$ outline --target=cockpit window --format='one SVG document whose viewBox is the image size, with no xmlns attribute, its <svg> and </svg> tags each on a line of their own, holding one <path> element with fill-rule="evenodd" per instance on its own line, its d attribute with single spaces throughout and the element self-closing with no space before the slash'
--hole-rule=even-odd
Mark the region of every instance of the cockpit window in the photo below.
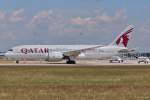
<svg viewBox="0 0 150 100">
<path fill-rule="evenodd" d="M 13 51 L 13 49 L 9 49 L 8 51 Z"/>
</svg>

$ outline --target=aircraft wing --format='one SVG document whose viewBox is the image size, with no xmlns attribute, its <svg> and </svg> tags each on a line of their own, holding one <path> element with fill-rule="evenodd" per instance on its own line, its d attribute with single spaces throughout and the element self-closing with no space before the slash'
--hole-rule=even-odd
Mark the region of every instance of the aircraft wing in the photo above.
<svg viewBox="0 0 150 100">
<path fill-rule="evenodd" d="M 72 57 L 76 57 L 80 55 L 78 54 L 82 54 L 80 53 L 84 52 L 96 49 L 96 48 L 103 47 L 102 45 L 100 46 L 98 46 L 89 48 L 85 48 L 83 49 L 70 51 L 64 52 L 63 53 L 64 56 Z"/>
</svg>

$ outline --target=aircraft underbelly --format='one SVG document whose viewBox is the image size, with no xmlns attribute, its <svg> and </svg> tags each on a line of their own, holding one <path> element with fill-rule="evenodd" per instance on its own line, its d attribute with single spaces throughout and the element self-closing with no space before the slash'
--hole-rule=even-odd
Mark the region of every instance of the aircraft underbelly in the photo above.
<svg viewBox="0 0 150 100">
<path fill-rule="evenodd" d="M 14 53 L 10 54 L 9 52 L 8 58 L 12 60 L 26 60 L 26 61 L 30 60 L 34 61 L 39 60 L 44 60 L 52 62 L 58 61 L 62 61 L 63 59 L 63 57 L 58 57 L 60 56 L 56 57 L 50 54 L 49 55 L 45 53 L 46 54 L 42 53 L 30 53 L 26 54 L 20 53 Z M 112 58 L 110 57 L 115 55 L 115 53 L 107 52 L 108 53 L 100 52 L 85 52 L 87 53 L 82 53 L 76 58 L 80 60 L 84 59 L 82 60 L 95 59 L 107 59 Z"/>
<path fill-rule="evenodd" d="M 53 56 L 47 55 L 49 54 L 37 53 L 24 54 L 22 53 L 14 53 L 10 54 L 9 52 L 9 55 L 7 57 L 8 59 L 13 60 L 20 60 L 29 61 L 29 60 L 33 61 L 37 61 L 42 60 L 52 62 L 64 60 L 61 58 L 57 58 Z"/>
<path fill-rule="evenodd" d="M 10 54 L 9 54 L 8 58 L 10 59 L 17 60 L 41 60 L 46 59 L 46 55 L 40 54 L 41 53 L 37 54 L 32 53 L 34 54 L 30 54 L 16 53 L 12 54 L 14 53 Z"/>
</svg>

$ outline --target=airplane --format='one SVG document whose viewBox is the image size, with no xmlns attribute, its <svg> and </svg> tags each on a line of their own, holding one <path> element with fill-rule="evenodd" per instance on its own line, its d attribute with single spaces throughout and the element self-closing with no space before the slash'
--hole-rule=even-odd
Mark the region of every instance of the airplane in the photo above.
<svg viewBox="0 0 150 100">
<path fill-rule="evenodd" d="M 64 60 L 66 60 L 67 65 L 68 64 L 76 64 L 76 60 L 79 59 L 107 59 L 117 54 L 125 52 L 131 52 L 135 50 L 127 48 L 128 42 L 130 38 L 134 28 L 132 25 L 129 25 L 124 31 L 119 34 L 113 42 L 108 45 L 22 45 L 14 47 L 8 50 L 4 55 L 7 59 L 16 61 L 16 63 L 19 63 L 19 61 L 30 61 L 42 60 L 52 62 L 56 62 Z"/>
</svg>

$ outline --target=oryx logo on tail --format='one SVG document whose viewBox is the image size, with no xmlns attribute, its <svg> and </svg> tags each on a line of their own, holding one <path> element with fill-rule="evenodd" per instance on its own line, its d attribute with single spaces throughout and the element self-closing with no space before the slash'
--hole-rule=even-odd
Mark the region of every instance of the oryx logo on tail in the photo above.
<svg viewBox="0 0 150 100">
<path fill-rule="evenodd" d="M 129 40 L 131 36 L 130 37 L 131 34 L 129 33 L 133 32 L 133 28 L 134 30 L 133 26 L 129 25 L 131 26 L 129 26 L 118 36 L 117 37 L 111 44 L 111 45 L 115 45 L 127 47 L 128 43 Z"/>
<path fill-rule="evenodd" d="M 116 42 L 117 46 L 118 45 L 121 43 L 125 46 L 123 47 L 127 47 L 127 46 L 129 39 L 129 32 L 130 34 L 133 30 L 133 28 L 130 29 L 124 33 L 124 34 L 120 36 Z"/>
</svg>

